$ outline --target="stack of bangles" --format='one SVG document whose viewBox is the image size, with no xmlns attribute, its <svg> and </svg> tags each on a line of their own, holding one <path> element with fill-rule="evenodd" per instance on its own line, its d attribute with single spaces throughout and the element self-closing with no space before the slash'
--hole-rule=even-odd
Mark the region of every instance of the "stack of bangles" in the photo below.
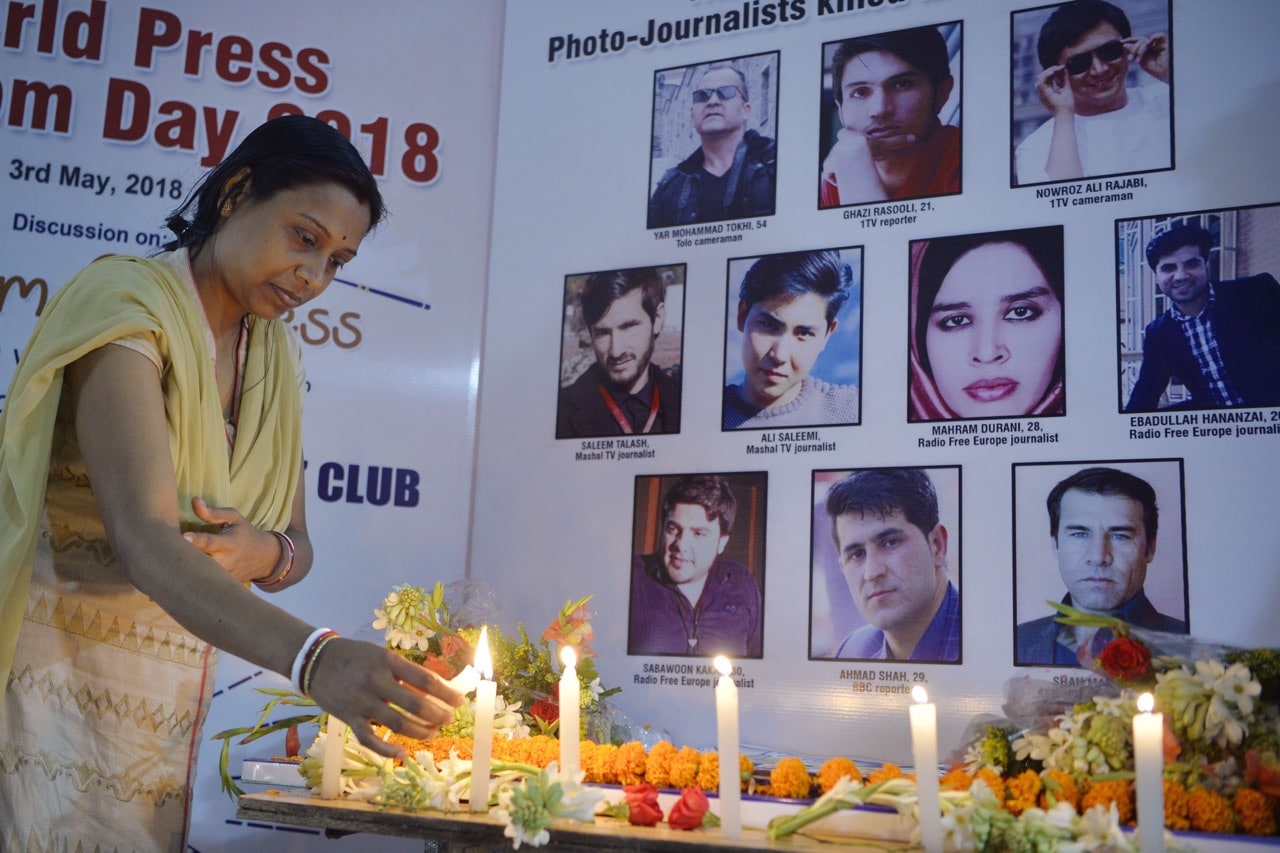
<svg viewBox="0 0 1280 853">
<path fill-rule="evenodd" d="M 310 634 L 301 647 L 293 662 L 291 669 L 291 682 L 295 689 L 304 696 L 310 696 L 310 687 L 315 665 L 321 651 L 332 640 L 339 637 L 339 633 L 327 628 L 318 628 Z"/>
<path fill-rule="evenodd" d="M 268 531 L 278 539 L 281 549 L 281 553 L 276 565 L 270 574 L 263 578 L 253 580 L 254 584 L 263 589 L 277 586 L 285 581 L 293 569 L 296 555 L 296 549 L 290 537 L 285 533 L 272 530 Z"/>
</svg>

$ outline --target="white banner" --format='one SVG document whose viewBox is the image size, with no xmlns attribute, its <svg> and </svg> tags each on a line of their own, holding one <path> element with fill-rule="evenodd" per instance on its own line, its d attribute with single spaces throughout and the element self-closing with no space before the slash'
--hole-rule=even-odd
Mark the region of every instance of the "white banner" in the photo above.
<svg viewBox="0 0 1280 853">
<path fill-rule="evenodd" d="M 277 597 L 279 604 L 310 621 L 349 634 L 368 627 L 374 608 L 393 585 L 459 579 L 466 571 L 478 369 L 491 195 L 503 5 L 495 2 L 380 2 L 375 13 L 339 0 L 309 3 L 304 11 L 286 4 L 70 0 L 27 5 L 28 17 L 9 13 L 0 45 L 0 143 L 5 185 L 0 195 L 0 253 L 5 258 L 0 293 L 0 386 L 6 386 L 43 302 L 73 272 L 103 252 L 153 254 L 168 237 L 161 225 L 199 176 L 270 115 L 282 110 L 321 116 L 346 132 L 377 174 L 391 214 L 323 297 L 290 321 L 302 341 L 310 389 L 304 402 L 309 523 L 317 553 L 308 582 Z M 243 827 L 234 818 L 234 804 L 218 790 L 217 743 L 206 743 L 199 765 L 190 842 L 194 850 L 335 848 L 316 831 Z M 286 686 L 287 680 L 224 655 L 206 734 L 252 723 L 265 699 L 252 688 Z M 241 757 L 279 754 L 284 742 L 278 739 L 233 750 L 231 770 L 238 775 Z"/>
</svg>

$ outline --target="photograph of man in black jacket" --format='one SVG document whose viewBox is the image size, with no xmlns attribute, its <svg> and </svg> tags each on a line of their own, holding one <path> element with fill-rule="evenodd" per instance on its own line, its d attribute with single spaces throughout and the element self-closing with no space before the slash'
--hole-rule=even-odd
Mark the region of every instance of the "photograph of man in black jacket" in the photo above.
<svg viewBox="0 0 1280 853">
<path fill-rule="evenodd" d="M 679 364 L 681 340 L 678 319 L 682 305 L 668 306 L 667 278 L 675 278 L 683 286 L 683 266 L 649 267 L 606 271 L 589 274 L 577 289 L 569 284 L 582 275 L 568 276 L 566 289 L 565 338 L 569 359 L 561 365 L 562 381 L 557 408 L 556 439 L 679 433 L 680 429 L 681 387 Z M 672 325 L 678 333 L 666 336 L 666 346 L 658 349 L 665 330 Z"/>
<path fill-rule="evenodd" d="M 1169 307 L 1145 327 L 1141 368 L 1124 410 L 1128 412 L 1146 412 L 1166 408 L 1193 410 L 1226 407 L 1256 407 L 1280 405 L 1280 283 L 1268 272 L 1229 281 L 1211 282 L 1209 260 L 1214 241 L 1212 233 L 1197 225 L 1177 225 L 1155 236 L 1146 246 L 1146 258 L 1159 289 L 1169 300 Z M 1171 378 L 1185 386 L 1189 397 L 1173 406 L 1161 404 Z"/>
<path fill-rule="evenodd" d="M 776 188 L 776 147 L 773 139 L 750 127 L 753 111 L 747 75 L 737 64 L 713 64 L 704 71 L 683 74 L 679 79 L 694 81 L 687 94 L 691 110 L 691 128 L 701 142 L 696 150 L 676 166 L 667 169 L 651 195 L 648 210 L 648 229 L 774 215 Z M 677 70 L 660 72 L 660 81 L 672 79 Z M 662 121 L 661 114 L 655 113 L 655 122 Z M 665 108 L 660 100 L 657 110 Z M 679 96 L 685 96 L 683 84 Z"/>
</svg>

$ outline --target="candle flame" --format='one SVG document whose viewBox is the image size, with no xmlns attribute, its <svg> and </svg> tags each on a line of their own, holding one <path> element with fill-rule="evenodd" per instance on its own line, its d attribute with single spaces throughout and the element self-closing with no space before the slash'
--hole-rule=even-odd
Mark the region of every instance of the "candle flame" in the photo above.
<svg viewBox="0 0 1280 853">
<path fill-rule="evenodd" d="M 921 685 L 915 685 L 912 689 L 911 694 L 914 701 L 922 704 L 928 701 L 927 691 Z"/>
<path fill-rule="evenodd" d="M 446 683 L 455 690 L 463 694 L 469 694 L 476 690 L 478 684 L 481 679 L 480 673 L 476 669 L 473 664 L 467 664 L 460 672 Z"/>
<path fill-rule="evenodd" d="M 1138 696 L 1136 701 L 1137 709 L 1142 713 L 1151 713 L 1154 709 L 1154 696 L 1149 692 L 1144 692 Z"/>
<path fill-rule="evenodd" d="M 473 665 L 480 673 L 483 679 L 491 681 L 493 672 L 493 664 L 487 641 L 487 626 L 482 626 L 478 641 L 476 646 Z"/>
<path fill-rule="evenodd" d="M 726 676 L 730 675 L 732 671 L 732 667 L 731 663 L 727 657 L 723 655 L 717 655 L 713 660 L 713 664 L 717 671 Z"/>
<path fill-rule="evenodd" d="M 566 645 L 561 647 L 560 654 L 561 661 L 566 669 L 576 666 L 576 654 L 572 646 Z"/>
</svg>

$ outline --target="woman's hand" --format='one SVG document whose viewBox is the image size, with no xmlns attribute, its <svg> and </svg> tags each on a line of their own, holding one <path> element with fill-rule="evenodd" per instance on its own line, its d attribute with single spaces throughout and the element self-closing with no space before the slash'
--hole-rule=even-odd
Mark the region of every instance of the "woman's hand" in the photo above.
<svg viewBox="0 0 1280 853">
<path fill-rule="evenodd" d="M 408 753 L 403 747 L 388 743 L 375 736 L 370 724 L 377 723 L 410 738 L 427 739 L 435 736 L 440 727 L 452 721 L 455 708 L 463 704 L 464 696 L 454 690 L 438 675 L 380 646 L 366 642 L 337 638 L 326 644 L 316 660 L 309 686 L 312 698 L 324 709 L 350 726 L 359 742 L 376 753 L 389 757 L 402 757 Z"/>
<path fill-rule="evenodd" d="M 244 583 L 269 577 L 282 558 L 281 545 L 278 539 L 268 531 L 259 530 L 233 507 L 211 507 L 200 497 L 192 497 L 192 509 L 202 521 L 219 528 L 218 532 L 206 533 L 191 531 L 184 533 L 184 538 L 212 558 L 237 580 Z"/>
</svg>

